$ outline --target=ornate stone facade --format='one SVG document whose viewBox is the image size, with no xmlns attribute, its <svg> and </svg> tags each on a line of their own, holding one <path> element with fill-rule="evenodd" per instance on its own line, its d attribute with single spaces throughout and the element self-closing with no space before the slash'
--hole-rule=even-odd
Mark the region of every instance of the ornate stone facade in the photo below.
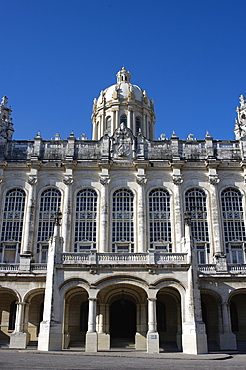
<svg viewBox="0 0 246 370">
<path fill-rule="evenodd" d="M 163 133 L 159 140 L 154 140 L 154 106 L 144 90 L 130 83 L 130 73 L 123 68 L 117 75 L 117 83 L 104 90 L 94 102 L 92 118 L 93 128 L 93 141 L 86 138 L 76 139 L 73 133 L 64 141 L 58 134 L 54 140 L 43 140 L 40 131 L 33 141 L 12 141 L 13 128 L 6 96 L 2 101 L 0 108 L 1 129 L 0 158 L 1 197 L 0 296 L 1 319 L 0 326 L 0 341 L 8 343 L 13 348 L 25 348 L 29 342 L 38 342 L 38 349 L 46 351 L 77 347 L 87 351 L 109 350 L 110 348 L 133 344 L 135 349 L 155 353 L 170 346 L 186 353 L 205 353 L 210 349 L 232 350 L 245 347 L 246 337 L 245 300 L 246 296 L 245 223 L 246 208 L 245 195 L 245 162 L 246 145 L 244 131 L 245 98 L 241 96 L 235 132 L 236 140 L 227 141 L 215 140 L 207 133 L 204 140 L 197 140 L 191 133 L 186 140 L 180 140 L 174 132 L 169 140 Z"/>
</svg>

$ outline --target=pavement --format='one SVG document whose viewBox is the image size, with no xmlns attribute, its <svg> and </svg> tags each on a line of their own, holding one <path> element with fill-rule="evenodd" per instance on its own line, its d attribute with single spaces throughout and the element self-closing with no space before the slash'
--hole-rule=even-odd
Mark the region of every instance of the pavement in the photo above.
<svg viewBox="0 0 246 370">
<path fill-rule="evenodd" d="M 133 358 L 160 359 L 183 360 L 224 360 L 232 358 L 233 354 L 240 353 L 236 351 L 228 353 L 223 353 L 219 352 L 195 355 L 191 354 L 187 354 L 180 352 L 166 352 L 156 353 L 150 354 L 143 351 L 138 351 L 130 350 L 132 351 L 122 350 L 119 351 L 116 349 L 108 351 L 88 352 L 68 349 L 69 350 L 55 351 L 39 351 L 35 349 L 23 349 L 15 350 L 17 349 L 4 348 L 4 350 L 11 351 L 17 351 L 20 353 L 45 354 L 48 355 L 70 355 L 77 356 L 110 357 Z"/>
</svg>

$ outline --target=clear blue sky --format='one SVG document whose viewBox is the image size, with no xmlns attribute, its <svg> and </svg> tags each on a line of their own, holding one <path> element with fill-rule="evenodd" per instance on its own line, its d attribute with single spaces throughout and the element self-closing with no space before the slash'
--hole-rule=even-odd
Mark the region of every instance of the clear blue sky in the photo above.
<svg viewBox="0 0 246 370">
<path fill-rule="evenodd" d="M 93 98 L 98 96 L 100 91 L 115 83 L 117 71 L 123 66 L 132 73 L 132 82 L 146 90 L 150 98 L 154 99 L 156 118 L 156 138 L 163 132 L 170 138 L 173 129 L 181 139 L 186 139 L 191 132 L 199 139 L 203 139 L 207 129 L 215 139 L 234 139 L 233 131 L 239 95 L 246 94 L 246 0 L 133 0 L 129 1 L 97 0 L 0 0 L 1 23 L 1 40 L 0 63 L 1 72 L 0 95 L 7 95 L 13 110 L 14 139 L 33 139 L 39 129 L 44 139 L 50 139 L 57 131 L 63 139 L 67 139 L 72 129 L 77 137 L 84 132 L 91 139 L 91 113 Z"/>
</svg>

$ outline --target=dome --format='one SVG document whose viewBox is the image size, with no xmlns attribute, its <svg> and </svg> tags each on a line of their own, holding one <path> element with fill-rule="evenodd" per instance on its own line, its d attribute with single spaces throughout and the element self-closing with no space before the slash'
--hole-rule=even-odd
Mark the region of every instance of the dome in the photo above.
<svg viewBox="0 0 246 370">
<path fill-rule="evenodd" d="M 126 99 L 131 100 L 135 100 L 141 102 L 143 101 L 147 106 L 150 106 L 150 102 L 145 91 L 138 86 L 130 83 L 131 76 L 129 71 L 128 71 L 123 67 L 117 74 L 117 83 L 107 88 L 101 92 L 99 97 L 97 101 L 98 106 L 104 103 L 110 102 L 110 101 L 118 99 L 124 100 Z"/>
<path fill-rule="evenodd" d="M 153 101 L 148 98 L 146 91 L 140 88 L 139 86 L 131 84 L 131 74 L 123 67 L 116 75 L 117 79 L 116 83 L 101 91 L 98 99 L 94 99 L 92 118 L 93 130 L 93 140 L 100 140 L 100 138 L 106 134 L 112 136 L 115 131 L 123 121 L 135 136 L 141 134 L 149 139 L 154 139 L 154 128 L 155 118 Z"/>
</svg>

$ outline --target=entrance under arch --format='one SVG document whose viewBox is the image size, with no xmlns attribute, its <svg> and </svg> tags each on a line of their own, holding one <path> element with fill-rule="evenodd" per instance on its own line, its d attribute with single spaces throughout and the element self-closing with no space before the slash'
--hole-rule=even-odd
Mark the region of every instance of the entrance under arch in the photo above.
<svg viewBox="0 0 246 370">
<path fill-rule="evenodd" d="M 110 307 L 110 335 L 112 339 L 118 338 L 119 339 L 127 339 L 134 340 L 136 332 L 136 305 L 131 301 L 127 299 L 120 299 L 113 302 Z"/>
</svg>

